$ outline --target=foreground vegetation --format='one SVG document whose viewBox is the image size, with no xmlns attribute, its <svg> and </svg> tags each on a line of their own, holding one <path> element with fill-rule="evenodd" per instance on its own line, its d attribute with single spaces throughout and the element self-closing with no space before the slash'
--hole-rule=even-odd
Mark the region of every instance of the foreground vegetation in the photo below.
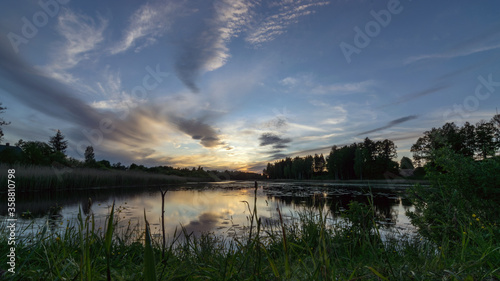
<svg viewBox="0 0 500 281">
<path fill-rule="evenodd" d="M 278 222 L 272 224 L 259 217 L 255 202 L 248 203 L 249 218 L 247 232 L 233 240 L 206 233 L 199 236 L 180 230 L 167 245 L 160 235 L 152 235 L 145 216 L 146 226 L 129 226 L 124 232 L 117 231 L 118 218 L 113 207 L 107 219 L 106 228 L 101 230 L 97 227 L 92 215 L 83 216 L 80 212 L 78 220 L 60 233 L 50 233 L 44 228 L 36 236 L 18 240 L 16 247 L 16 274 L 4 273 L 6 280 L 265 280 L 492 280 L 500 280 L 500 241 L 498 203 L 494 192 L 498 189 L 498 178 L 499 162 L 495 159 L 479 162 L 470 161 L 447 150 L 436 151 L 435 159 L 436 169 L 427 171 L 433 186 L 427 189 L 417 186 L 412 191 L 412 199 L 417 209 L 411 214 L 412 222 L 419 228 L 420 236 L 382 237 L 378 230 L 372 204 L 350 203 L 349 208 L 343 215 L 344 220 L 334 221 L 328 219 L 329 215 L 313 209 L 301 214 L 300 218 L 293 221 L 284 221 L 279 211 Z M 0 250 L 5 253 L 8 249 L 6 235 L 0 237 Z M 459 175 L 467 179 L 460 182 L 455 178 Z M 472 192 L 466 193 L 466 186 Z M 486 172 L 476 174 L 477 170 Z"/>
</svg>

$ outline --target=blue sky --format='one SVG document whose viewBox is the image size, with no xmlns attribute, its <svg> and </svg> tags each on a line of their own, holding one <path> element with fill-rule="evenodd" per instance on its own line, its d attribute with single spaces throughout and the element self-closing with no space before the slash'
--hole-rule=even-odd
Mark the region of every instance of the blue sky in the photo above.
<svg viewBox="0 0 500 281">
<path fill-rule="evenodd" d="M 398 147 L 398 158 L 411 155 L 409 148 L 424 131 L 448 122 L 463 123 L 491 119 L 500 103 L 500 26 L 498 1 L 354 1 L 279 0 L 275 1 L 242 0 L 154 1 L 76 1 L 62 0 L 18 1 L 8 0 L 0 3 L 0 102 L 8 108 L 1 118 L 12 123 L 4 128 L 4 142 L 14 143 L 21 139 L 47 141 L 59 128 L 69 141 L 68 155 L 82 160 L 86 145 L 93 145 L 97 160 L 104 159 L 125 164 L 163 165 L 260 171 L 266 163 L 283 157 L 321 153 L 328 154 L 330 147 L 362 141 L 366 137 L 376 140 L 392 139 Z"/>
</svg>

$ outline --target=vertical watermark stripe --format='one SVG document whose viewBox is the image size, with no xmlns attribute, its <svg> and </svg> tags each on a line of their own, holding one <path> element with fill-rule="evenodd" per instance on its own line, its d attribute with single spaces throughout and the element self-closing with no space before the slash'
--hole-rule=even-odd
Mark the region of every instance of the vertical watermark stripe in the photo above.
<svg viewBox="0 0 500 281">
<path fill-rule="evenodd" d="M 16 258 L 16 247 L 15 249 L 16 241 L 16 221 L 17 223 L 16 214 L 15 204 L 16 198 L 16 192 L 15 169 L 9 169 L 7 179 L 8 190 L 7 209 L 8 213 L 7 224 L 7 228 L 9 232 L 7 243 L 9 247 L 7 258 L 7 264 L 9 265 L 8 272 L 15 274 Z"/>
</svg>

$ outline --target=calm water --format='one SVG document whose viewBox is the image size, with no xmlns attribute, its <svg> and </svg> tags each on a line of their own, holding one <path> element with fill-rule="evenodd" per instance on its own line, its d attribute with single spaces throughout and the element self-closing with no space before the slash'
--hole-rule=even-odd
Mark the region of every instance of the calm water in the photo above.
<svg viewBox="0 0 500 281">
<path fill-rule="evenodd" d="M 16 209 L 18 224 L 31 225 L 28 230 L 35 231 L 48 222 L 50 231 L 57 231 L 75 223 L 80 206 L 85 214 L 93 213 L 99 227 L 104 228 L 105 217 L 109 214 L 111 205 L 114 199 L 120 222 L 119 226 L 123 231 L 129 224 L 143 226 L 145 211 L 153 233 L 159 235 L 161 216 L 161 195 L 158 187 L 141 189 L 135 188 L 94 189 L 91 190 L 52 193 L 47 191 L 16 194 Z M 176 227 L 184 226 L 187 231 L 197 234 L 204 232 L 211 232 L 229 237 L 241 234 L 243 229 L 249 226 L 248 218 L 249 214 L 248 206 L 245 202 L 249 203 L 253 211 L 254 197 L 254 182 L 226 182 L 222 183 L 188 184 L 162 187 L 168 190 L 165 197 L 165 226 L 168 234 L 172 235 Z M 368 202 L 369 194 L 369 187 L 355 186 L 346 186 L 331 184 L 318 184 L 258 182 L 257 201 L 258 214 L 264 223 L 276 223 L 279 219 L 277 207 L 279 207 L 284 218 L 289 219 L 298 216 L 297 212 L 310 208 L 321 209 L 330 213 L 332 219 L 337 218 L 341 212 L 347 208 L 350 201 Z M 404 191 L 398 191 L 382 189 L 372 189 L 373 200 L 380 229 L 386 232 L 414 232 L 404 212 L 413 207 L 404 197 Z M 6 204 L 3 204 L 0 215 L 4 222 L 6 217 Z M 29 210 L 31 218 L 25 220 L 26 215 Z M 89 197 L 93 201 L 89 209 Z"/>
</svg>

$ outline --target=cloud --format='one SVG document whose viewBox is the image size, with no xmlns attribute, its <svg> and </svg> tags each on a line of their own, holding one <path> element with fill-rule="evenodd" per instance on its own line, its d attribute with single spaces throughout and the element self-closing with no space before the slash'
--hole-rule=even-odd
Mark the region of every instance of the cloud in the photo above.
<svg viewBox="0 0 500 281">
<path fill-rule="evenodd" d="M 272 160 L 283 159 L 287 157 L 287 155 L 285 154 L 276 153 L 276 154 L 271 155 L 270 158 Z"/>
<path fill-rule="evenodd" d="M 266 2 L 269 6 L 270 9 L 277 8 L 276 12 L 258 17 L 258 23 L 254 27 L 250 29 L 245 39 L 246 41 L 255 46 L 260 46 L 264 43 L 274 40 L 278 36 L 286 32 L 288 25 L 299 23 L 299 18 L 305 16 L 315 13 L 314 7 L 315 8 L 329 4 L 329 1 L 300 0 L 296 1 L 282 0 L 283 1 L 271 2 Z"/>
<path fill-rule="evenodd" d="M 133 13 L 129 20 L 129 25 L 125 30 L 122 39 L 108 50 L 112 55 L 124 52 L 133 47 L 137 46 L 135 50 L 137 52 L 150 45 L 155 43 L 159 37 L 163 36 L 166 31 L 171 27 L 173 21 L 179 10 L 181 2 L 171 1 L 160 1 L 152 3 L 147 3 L 141 6 L 137 11 Z"/>
<path fill-rule="evenodd" d="M 292 139 L 286 138 L 282 138 L 279 136 L 273 133 L 263 133 L 259 138 L 260 142 L 260 146 L 264 146 L 271 145 L 275 149 L 282 149 L 288 147 L 286 144 L 290 143 Z"/>
<path fill-rule="evenodd" d="M 245 40 L 253 45 L 259 45 L 275 38 L 280 34 L 284 33 L 289 25 L 297 22 L 300 17 L 313 13 L 312 8 L 328 4 L 328 2 L 307 0 L 293 1 L 284 0 L 270 4 L 276 6 L 278 11 L 267 15 L 258 15 L 258 2 L 247 0 L 214 0 L 212 9 L 200 10 L 196 13 L 196 18 L 189 22 L 189 29 L 185 31 L 186 36 L 181 42 L 178 55 L 174 65 L 177 76 L 192 92 L 199 92 L 196 80 L 200 74 L 217 69 L 225 65 L 231 56 L 228 44 L 232 39 L 242 33 L 247 33 Z"/>
<path fill-rule="evenodd" d="M 264 123 L 263 126 L 264 127 L 271 130 L 274 130 L 282 132 L 286 131 L 289 126 L 287 118 L 284 116 L 276 116 L 276 117 L 267 122 Z"/>
<path fill-rule="evenodd" d="M 379 108 L 383 108 L 407 102 L 414 99 L 438 92 L 442 90 L 451 87 L 448 85 L 439 85 L 417 92 L 405 95 L 393 102 L 385 105 L 380 106 Z"/>
<path fill-rule="evenodd" d="M 26 64 L 17 56 L 13 54 L 12 50 L 8 45 L 8 41 L 0 41 L 0 77 L 10 83 L 1 83 L 2 88 L 8 93 L 16 93 L 12 96 L 29 107 L 48 116 L 71 123 L 75 128 L 67 135 L 74 149 L 81 143 L 96 146 L 103 146 L 103 151 L 107 149 L 113 151 L 122 150 L 121 154 L 128 153 L 128 157 L 134 157 L 129 150 L 143 148 L 147 145 L 157 145 L 169 140 L 161 137 L 167 135 L 165 131 L 178 132 L 186 134 L 199 141 L 203 147 L 210 148 L 224 143 L 214 128 L 198 119 L 181 116 L 181 109 L 176 108 L 177 104 L 171 104 L 163 105 L 159 103 L 140 104 L 133 108 L 129 108 L 124 112 L 115 113 L 94 108 L 72 95 L 69 89 L 56 80 L 48 78 L 40 71 Z M 112 124 L 114 128 L 108 132 L 104 132 L 101 128 L 104 121 Z M 154 152 L 150 151 L 142 155 L 149 155 Z"/>
<path fill-rule="evenodd" d="M 410 64 L 421 60 L 430 59 L 446 59 L 458 57 L 466 56 L 482 52 L 498 49 L 500 48 L 500 43 L 486 46 L 479 46 L 474 48 L 468 49 L 462 49 L 439 53 L 416 56 L 408 58 L 405 62 L 405 64 Z"/>
<path fill-rule="evenodd" d="M 469 39 L 463 41 L 452 48 L 444 52 L 414 56 L 410 57 L 406 59 L 405 64 L 410 64 L 421 60 L 432 59 L 447 59 L 466 56 L 474 54 L 488 51 L 498 49 L 500 48 L 500 42 L 498 42 L 498 37 L 500 34 L 500 26 L 498 25 L 493 28 L 485 31 Z"/>
<path fill-rule="evenodd" d="M 402 123 L 418 118 L 419 117 L 415 115 L 411 115 L 409 116 L 408 116 L 397 119 L 391 121 L 385 126 L 381 127 L 371 130 L 360 133 L 355 136 L 357 136 L 364 135 L 379 131 L 384 130 Z"/>
<path fill-rule="evenodd" d="M 236 36 L 248 22 L 250 19 L 250 9 L 252 5 L 249 1 L 228 1 L 215 1 L 212 8 L 208 10 L 208 16 L 203 16 L 200 11 L 197 15 L 199 17 L 198 22 L 191 22 L 189 26 L 192 30 L 182 41 L 180 48 L 180 52 L 174 64 L 175 70 L 180 80 L 193 92 L 200 92 L 195 82 L 198 76 L 203 72 L 216 70 L 224 65 L 230 57 L 229 50 L 227 46 L 232 37 Z"/>
<path fill-rule="evenodd" d="M 80 82 L 66 71 L 72 69 L 82 61 L 87 60 L 91 57 L 91 52 L 95 50 L 104 39 L 104 31 L 106 30 L 108 22 L 99 16 L 97 23 L 93 18 L 83 14 L 76 13 L 69 9 L 64 8 L 59 15 L 56 30 L 62 37 L 64 41 L 56 43 L 55 57 L 49 65 L 42 67 L 48 76 L 55 78 L 64 83 L 70 84 Z"/>
<path fill-rule="evenodd" d="M 280 84 L 284 86 L 293 87 L 299 82 L 298 79 L 291 77 L 287 77 L 279 81 L 279 85 Z"/>
<path fill-rule="evenodd" d="M 372 80 L 367 80 L 362 82 L 350 83 L 339 83 L 328 85 L 321 85 L 314 87 L 311 91 L 312 94 L 344 94 L 361 93 L 369 91 L 370 87 L 376 83 Z"/>
<path fill-rule="evenodd" d="M 89 60 L 96 56 L 97 51 L 104 38 L 104 33 L 108 25 L 108 21 L 99 16 L 97 20 L 89 16 L 75 12 L 67 8 L 61 8 L 55 30 L 62 37 L 62 41 L 57 41 L 52 44 L 54 51 L 49 63 L 42 66 L 37 66 L 43 75 L 57 80 L 62 83 L 69 85 L 83 93 L 97 93 L 88 83 L 83 82 L 72 74 L 71 70 L 84 61 Z"/>
</svg>

